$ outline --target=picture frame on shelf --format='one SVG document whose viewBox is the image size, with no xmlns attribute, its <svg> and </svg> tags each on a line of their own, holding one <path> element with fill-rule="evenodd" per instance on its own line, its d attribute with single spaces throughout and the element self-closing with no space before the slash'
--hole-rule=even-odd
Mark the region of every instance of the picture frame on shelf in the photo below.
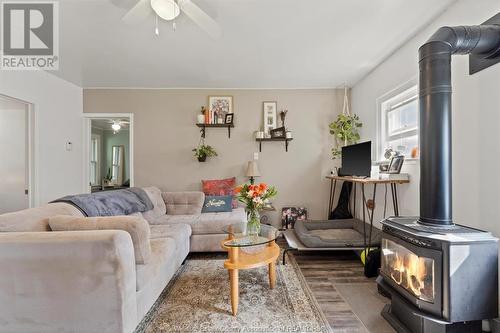
<svg viewBox="0 0 500 333">
<path fill-rule="evenodd" d="M 270 130 L 271 139 L 272 138 L 286 138 L 286 131 L 285 127 L 281 127 Z"/>
<path fill-rule="evenodd" d="M 233 113 L 229 113 L 225 115 L 224 124 L 229 125 L 233 124 L 234 116 L 234 114 Z"/>
<path fill-rule="evenodd" d="M 233 96 L 208 96 L 208 119 L 207 123 L 212 124 L 224 124 L 227 114 L 233 114 L 234 118 L 233 100 Z"/>
<path fill-rule="evenodd" d="M 392 157 L 390 163 L 388 167 L 387 173 L 392 174 L 399 174 L 401 170 L 404 160 L 404 155 L 400 155 Z"/>
<path fill-rule="evenodd" d="M 277 102 L 275 101 L 267 101 L 263 102 L 263 129 L 266 136 L 270 136 L 270 131 L 276 128 L 277 124 Z"/>
</svg>

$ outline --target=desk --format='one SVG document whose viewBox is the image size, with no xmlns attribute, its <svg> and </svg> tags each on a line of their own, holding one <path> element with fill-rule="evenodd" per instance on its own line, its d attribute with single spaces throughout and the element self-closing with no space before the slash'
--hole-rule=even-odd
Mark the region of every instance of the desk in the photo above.
<svg viewBox="0 0 500 333">
<path fill-rule="evenodd" d="M 378 184 L 389 184 L 391 187 L 391 192 L 394 210 L 394 215 L 399 217 L 399 211 L 397 191 L 397 185 L 409 183 L 409 180 L 393 179 L 362 178 L 353 177 L 347 176 L 326 176 L 326 178 L 330 180 L 331 184 L 330 183 L 329 208 L 328 213 L 329 215 L 333 208 L 337 181 L 345 181 L 353 183 L 353 190 L 354 194 L 353 203 L 354 208 L 353 211 L 356 212 L 356 185 L 359 184 L 361 185 L 364 207 L 366 207 L 366 199 L 364 187 L 367 185 L 372 184 L 374 187 L 372 200 L 375 202 L 376 189 Z M 373 219 L 373 209 L 371 216 L 369 214 L 369 219 Z M 363 208 L 363 216 L 365 211 Z"/>
</svg>

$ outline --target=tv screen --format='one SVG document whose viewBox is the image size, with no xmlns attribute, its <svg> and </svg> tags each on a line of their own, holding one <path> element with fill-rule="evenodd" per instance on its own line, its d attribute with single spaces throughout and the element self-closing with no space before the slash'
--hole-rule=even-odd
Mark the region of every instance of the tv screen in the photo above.
<svg viewBox="0 0 500 333">
<path fill-rule="evenodd" d="M 371 170 L 371 141 L 366 142 L 342 147 L 342 166 L 339 175 L 346 176 L 364 176 L 369 177 Z"/>
</svg>

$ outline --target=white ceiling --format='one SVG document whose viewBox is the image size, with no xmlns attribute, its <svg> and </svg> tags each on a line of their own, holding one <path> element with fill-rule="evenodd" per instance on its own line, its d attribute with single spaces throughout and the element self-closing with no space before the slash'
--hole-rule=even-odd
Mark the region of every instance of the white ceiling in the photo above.
<svg viewBox="0 0 500 333">
<path fill-rule="evenodd" d="M 135 0 L 62 0 L 60 4 L 60 71 L 53 73 L 82 87 L 202 88 L 296 88 L 337 87 L 343 84 L 352 85 L 370 71 L 386 57 L 448 7 L 454 0 L 216 0 L 192 0 L 216 20 L 223 30 L 222 38 L 215 40 L 210 37 L 182 13 L 177 20 L 177 31 L 173 31 L 169 23 L 163 22 L 160 27 L 160 37 L 154 36 L 154 16 L 135 26 L 127 26 L 120 19 L 134 4 Z"/>
</svg>

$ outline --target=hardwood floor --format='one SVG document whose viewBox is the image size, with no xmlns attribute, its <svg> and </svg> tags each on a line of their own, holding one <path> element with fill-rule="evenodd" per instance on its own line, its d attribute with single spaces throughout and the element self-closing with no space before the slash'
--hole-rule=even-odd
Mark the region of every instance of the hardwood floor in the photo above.
<svg viewBox="0 0 500 333">
<path fill-rule="evenodd" d="M 299 252 L 291 251 L 303 274 L 309 286 L 331 326 L 334 332 L 393 332 L 392 328 L 386 323 L 380 315 L 381 308 L 386 301 L 382 296 L 376 295 L 375 278 L 366 278 L 363 273 L 363 267 L 358 257 L 353 251 L 331 252 Z M 367 297 L 367 305 L 358 306 L 358 314 L 353 312 L 353 308 L 338 290 L 342 286 L 354 286 L 369 290 Z M 283 239 L 277 243 L 283 247 L 287 246 Z M 360 318 L 364 319 L 365 325 Z"/>
</svg>

